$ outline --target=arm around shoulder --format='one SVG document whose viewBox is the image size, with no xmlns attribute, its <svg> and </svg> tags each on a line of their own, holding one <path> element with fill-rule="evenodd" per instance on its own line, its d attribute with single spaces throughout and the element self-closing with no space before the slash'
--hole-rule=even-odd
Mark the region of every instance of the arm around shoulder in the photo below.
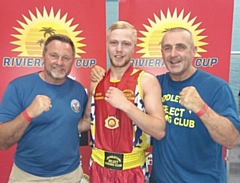
<svg viewBox="0 0 240 183">
<path fill-rule="evenodd" d="M 84 114 L 78 125 L 78 131 L 81 132 L 88 131 L 90 128 L 90 124 L 91 120 L 90 116 L 91 110 L 91 106 L 93 94 L 93 91 L 97 83 L 96 82 L 92 82 L 90 83 L 89 96 L 86 108 L 85 109 Z"/>
</svg>

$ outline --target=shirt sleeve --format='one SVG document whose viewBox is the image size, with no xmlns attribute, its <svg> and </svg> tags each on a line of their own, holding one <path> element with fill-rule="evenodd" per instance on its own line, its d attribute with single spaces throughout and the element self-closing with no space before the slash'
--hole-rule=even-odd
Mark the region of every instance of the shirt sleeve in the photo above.
<svg viewBox="0 0 240 183">
<path fill-rule="evenodd" d="M 13 83 L 10 83 L 7 87 L 3 96 L 1 105 L 0 106 L 0 122 L 7 122 L 16 118 L 23 110 L 21 106 L 20 98 L 16 87 Z"/>
<path fill-rule="evenodd" d="M 222 85 L 214 97 L 213 102 L 214 100 L 213 105 L 212 107 L 214 111 L 223 116 L 224 116 L 230 120 L 234 125 L 237 129 L 239 132 L 240 130 L 240 124 L 239 117 L 235 100 L 232 92 L 228 84 L 227 83 L 223 85 Z"/>
</svg>

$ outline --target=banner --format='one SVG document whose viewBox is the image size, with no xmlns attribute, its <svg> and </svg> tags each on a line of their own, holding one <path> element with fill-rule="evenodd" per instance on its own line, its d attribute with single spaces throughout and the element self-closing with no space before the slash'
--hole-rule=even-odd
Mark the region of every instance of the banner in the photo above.
<svg viewBox="0 0 240 183">
<path fill-rule="evenodd" d="M 204 1 L 174 0 L 140 0 L 119 0 L 119 20 L 127 21 L 134 25 L 137 30 L 138 41 L 136 49 L 132 59 L 132 64 L 135 66 L 148 71 L 156 75 L 159 75 L 167 72 L 162 59 L 160 43 L 163 35 L 163 31 L 172 27 L 183 27 L 188 29 L 192 32 L 195 44 L 197 47 L 197 53 L 193 61 L 193 65 L 221 78 L 228 82 L 229 78 L 231 43 L 232 30 L 233 10 L 234 0 L 222 0 L 216 1 L 202 0 Z M 151 172 L 152 155 L 150 149 L 149 149 L 146 158 L 148 166 Z M 223 148 L 223 156 L 226 157 L 226 150 Z"/>
<path fill-rule="evenodd" d="M 89 88 L 90 80 L 90 71 L 93 66 L 97 64 L 106 68 L 106 29 L 105 0 L 81 1 L 77 0 L 67 1 L 59 1 L 55 0 L 47 1 L 37 1 L 19 0 L 15 1 L 1 0 L 1 4 L 0 8 L 1 16 L 0 26 L 2 27 L 1 34 L 1 38 L 2 47 L 0 50 L 0 57 L 1 61 L 0 70 L 1 75 L 0 94 L 1 98 L 9 82 L 19 76 L 43 70 L 42 50 L 45 41 L 50 35 L 59 33 L 68 35 L 74 42 L 76 49 L 76 58 L 74 62 L 72 70 L 69 77 L 82 83 L 85 88 Z M 5 151 L 0 151 L 0 183 L 6 183 L 10 173 L 13 161 L 13 155 L 15 151 L 15 146 Z M 91 151 L 88 143 L 87 134 L 82 133 L 83 138 L 80 143 L 87 146 L 81 146 L 81 162 L 85 173 L 83 182 L 88 182 L 88 173 L 89 159 Z"/>
<path fill-rule="evenodd" d="M 119 0 L 119 20 L 124 20 L 133 24 L 138 31 L 138 39 L 136 53 L 132 61 L 135 66 L 140 67 L 155 74 L 160 74 L 166 72 L 164 64 L 161 58 L 160 44 L 163 33 L 161 32 L 168 28 L 179 26 L 185 27 L 191 31 L 194 38 L 195 44 L 198 48 L 196 56 L 193 62 L 195 66 L 220 77 L 227 81 L 228 81 L 229 77 L 231 43 L 232 30 L 233 8 L 233 0 L 207 1 L 209 0 L 198 1 L 180 0 L 182 1 L 172 0 L 164 1 L 166 0 Z"/>
</svg>

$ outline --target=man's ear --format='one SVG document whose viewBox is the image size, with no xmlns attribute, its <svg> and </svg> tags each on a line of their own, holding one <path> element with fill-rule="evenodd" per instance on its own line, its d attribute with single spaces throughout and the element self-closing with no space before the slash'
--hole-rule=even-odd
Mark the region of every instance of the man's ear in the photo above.
<svg viewBox="0 0 240 183">
<path fill-rule="evenodd" d="M 194 46 L 193 49 L 194 57 L 197 52 L 197 46 Z"/>
</svg>

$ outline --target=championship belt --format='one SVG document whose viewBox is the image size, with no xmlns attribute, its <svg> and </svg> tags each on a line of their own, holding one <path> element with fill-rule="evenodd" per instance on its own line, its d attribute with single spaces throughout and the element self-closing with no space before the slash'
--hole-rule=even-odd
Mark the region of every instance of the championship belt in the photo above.
<svg viewBox="0 0 240 183">
<path fill-rule="evenodd" d="M 103 167 L 114 170 L 126 170 L 142 166 L 145 162 L 146 160 L 145 153 L 144 151 L 128 153 L 121 153 L 109 152 L 99 149 L 93 148 L 92 151 L 91 159 L 98 164 Z"/>
<path fill-rule="evenodd" d="M 115 129 L 119 127 L 119 120 L 115 117 L 117 116 L 108 116 L 107 120 L 106 118 L 105 121 L 105 127 L 109 129 Z"/>
</svg>

